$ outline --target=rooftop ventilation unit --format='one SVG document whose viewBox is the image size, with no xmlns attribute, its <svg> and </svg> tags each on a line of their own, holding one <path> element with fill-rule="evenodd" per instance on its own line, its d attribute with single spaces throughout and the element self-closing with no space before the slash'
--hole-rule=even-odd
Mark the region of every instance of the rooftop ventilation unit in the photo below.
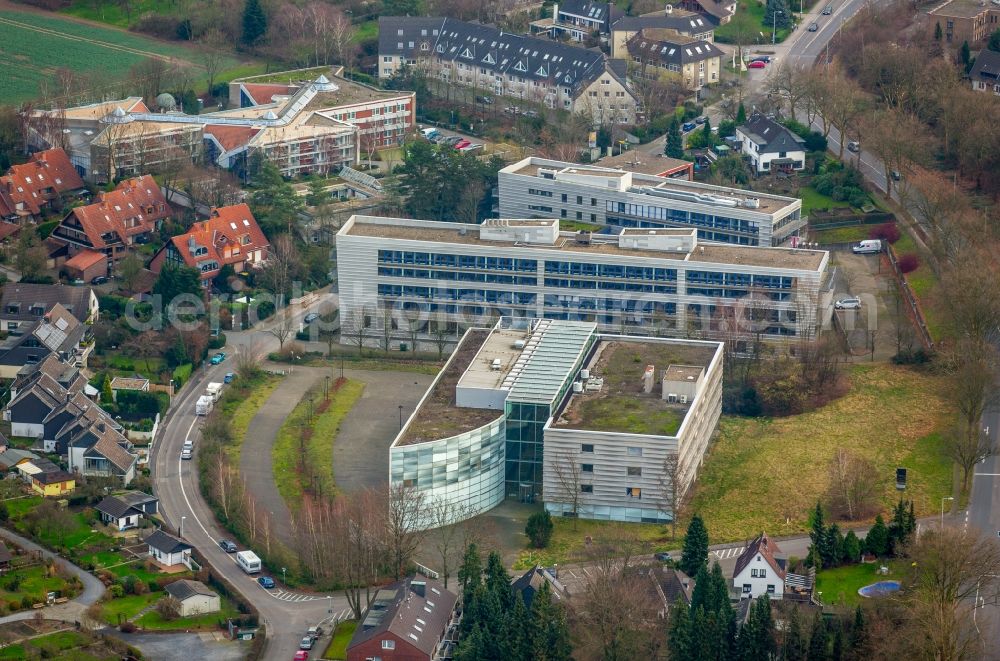
<svg viewBox="0 0 1000 661">
<path fill-rule="evenodd" d="M 656 188 L 644 187 L 639 191 L 653 196 L 672 199 L 694 203 L 728 207 L 735 207 L 739 206 L 739 202 L 735 199 L 723 198 L 711 195 L 683 191 L 669 190 Z"/>
</svg>

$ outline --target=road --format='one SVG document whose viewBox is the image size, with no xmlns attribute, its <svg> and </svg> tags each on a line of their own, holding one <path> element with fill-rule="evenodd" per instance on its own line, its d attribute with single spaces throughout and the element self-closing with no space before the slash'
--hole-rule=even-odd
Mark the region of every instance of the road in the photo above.
<svg viewBox="0 0 1000 661">
<path fill-rule="evenodd" d="M 994 455 L 978 465 L 975 472 L 965 522 L 981 531 L 986 536 L 1000 535 L 1000 457 Z M 980 603 L 975 612 L 975 622 L 985 640 L 996 640 L 1000 632 L 1000 603 Z M 983 430 L 995 448 L 1000 439 L 1000 407 L 994 404 L 987 409 L 983 416 Z"/>
<path fill-rule="evenodd" d="M 227 554 L 218 547 L 218 540 L 232 537 L 217 524 L 214 515 L 201 495 L 198 486 L 197 462 L 180 460 L 181 445 L 188 437 L 197 443 L 200 418 L 194 414 L 194 404 L 209 381 L 222 382 L 226 372 L 236 370 L 233 355 L 239 347 L 251 347 L 261 355 L 277 349 L 277 339 L 258 326 L 257 330 L 227 333 L 227 359 L 218 366 L 207 365 L 196 371 L 174 399 L 152 453 L 151 465 L 155 490 L 160 500 L 161 513 L 171 526 L 178 528 L 183 519 L 183 537 L 259 611 L 262 622 L 266 624 L 268 641 L 263 658 L 268 661 L 287 661 L 298 648 L 298 644 L 306 628 L 331 617 L 344 614 L 349 607 L 343 594 L 320 595 L 300 593 L 280 588 L 269 591 L 262 588 L 236 565 L 234 554 Z M 321 297 L 317 302 L 292 314 L 296 326 L 303 316 L 323 302 Z"/>
</svg>

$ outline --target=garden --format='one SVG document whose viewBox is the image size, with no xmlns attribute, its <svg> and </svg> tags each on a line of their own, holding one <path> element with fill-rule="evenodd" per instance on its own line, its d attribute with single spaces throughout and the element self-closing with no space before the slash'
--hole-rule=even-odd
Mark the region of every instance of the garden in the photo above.
<svg viewBox="0 0 1000 661">
<path fill-rule="evenodd" d="M 322 656 L 323 659 L 327 659 L 333 661 L 344 661 L 347 657 L 347 648 L 353 636 L 358 624 L 357 620 L 346 620 L 338 623 L 335 630 L 330 643 Z"/>
</svg>

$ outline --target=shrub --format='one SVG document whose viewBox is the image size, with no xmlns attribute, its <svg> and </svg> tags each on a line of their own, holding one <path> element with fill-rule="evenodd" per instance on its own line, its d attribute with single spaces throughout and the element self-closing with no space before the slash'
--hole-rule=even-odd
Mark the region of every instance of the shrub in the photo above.
<svg viewBox="0 0 1000 661">
<path fill-rule="evenodd" d="M 905 349 L 893 356 L 892 363 L 899 365 L 922 365 L 928 363 L 932 360 L 932 354 L 922 348 L 914 350 L 910 349 Z"/>
<path fill-rule="evenodd" d="M 156 605 L 156 609 L 163 619 L 167 621 L 171 621 L 180 617 L 180 612 L 181 604 L 177 599 L 168 596 L 159 600 Z"/>
<path fill-rule="evenodd" d="M 28 609 L 32 608 L 35 602 L 33 598 L 28 595 L 24 595 L 19 606 L 23 609 Z"/>
<path fill-rule="evenodd" d="M 112 598 L 120 598 L 124 596 L 125 590 L 123 586 L 118 584 L 110 586 L 109 591 Z"/>
<path fill-rule="evenodd" d="M 225 333 L 220 332 L 217 337 L 210 337 L 208 344 L 208 350 L 215 350 L 223 348 L 227 344 L 227 339 Z"/>
<path fill-rule="evenodd" d="M 154 579 L 150 579 L 147 584 L 148 588 L 150 592 L 156 592 L 162 590 L 162 587 L 158 581 Z"/>
<path fill-rule="evenodd" d="M 179 389 L 190 377 L 194 366 L 190 363 L 184 363 L 186 364 L 180 365 L 173 370 L 172 377 L 175 382 L 175 388 Z"/>
<path fill-rule="evenodd" d="M 905 274 L 915 271 L 920 265 L 920 261 L 919 256 L 913 253 L 908 253 L 901 256 L 898 261 L 898 266 L 901 272 Z"/>
<path fill-rule="evenodd" d="M 874 239 L 880 239 L 888 243 L 893 244 L 897 242 L 901 236 L 901 232 L 895 222 L 887 222 L 873 227 L 869 233 L 869 238 Z"/>
<path fill-rule="evenodd" d="M 526 524 L 525 531 L 533 548 L 544 548 L 549 544 L 554 526 L 548 511 L 543 511 L 530 516 Z"/>
<path fill-rule="evenodd" d="M 123 633 L 133 633 L 137 630 L 137 626 L 133 623 L 128 621 L 124 621 L 119 627 L 119 630 Z"/>
</svg>

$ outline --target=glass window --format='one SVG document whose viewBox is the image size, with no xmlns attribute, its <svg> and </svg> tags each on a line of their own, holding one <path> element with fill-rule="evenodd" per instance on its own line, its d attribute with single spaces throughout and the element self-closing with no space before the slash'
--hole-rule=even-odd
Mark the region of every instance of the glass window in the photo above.
<svg viewBox="0 0 1000 661">
<path fill-rule="evenodd" d="M 627 476 L 641 476 L 642 472 L 641 467 L 627 467 Z"/>
<path fill-rule="evenodd" d="M 593 464 L 582 464 L 581 467 L 581 471 L 583 472 L 590 473 L 594 473 Z"/>
<path fill-rule="evenodd" d="M 627 447 L 627 455 L 633 457 L 642 457 L 642 447 Z"/>
<path fill-rule="evenodd" d="M 580 488 L 581 493 L 593 493 L 593 485 L 589 484 L 582 484 L 581 483 Z"/>
<path fill-rule="evenodd" d="M 581 452 L 588 453 L 593 453 L 594 451 L 594 445 L 592 444 L 582 444 L 581 447 Z"/>
<path fill-rule="evenodd" d="M 629 497 L 638 499 L 641 498 L 641 488 L 635 487 L 626 487 L 626 495 Z"/>
<path fill-rule="evenodd" d="M 382 649 L 387 650 L 395 650 L 395 641 L 390 639 L 388 640 L 382 640 L 381 643 Z"/>
</svg>

